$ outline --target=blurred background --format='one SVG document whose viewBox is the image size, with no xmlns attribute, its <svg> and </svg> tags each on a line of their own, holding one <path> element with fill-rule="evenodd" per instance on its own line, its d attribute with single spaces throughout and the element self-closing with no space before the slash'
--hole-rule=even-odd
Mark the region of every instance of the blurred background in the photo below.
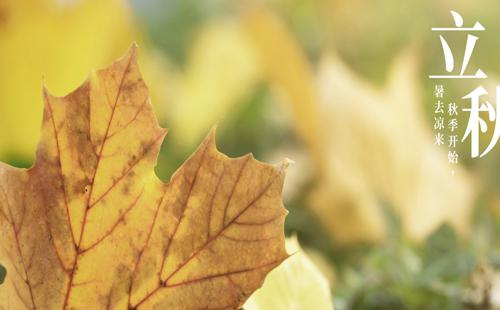
<svg viewBox="0 0 500 310">
<path fill-rule="evenodd" d="M 394 0 L 270 0 L 266 1 L 190 0 L 1 0 L 0 5 L 0 160 L 19 167 L 30 167 L 33 161 L 42 115 L 42 84 L 56 95 L 63 95 L 80 85 L 91 70 L 104 67 L 124 53 L 134 40 L 139 43 L 141 65 L 160 123 L 170 129 L 160 155 L 157 173 L 165 181 L 197 147 L 212 126 L 216 123 L 219 149 L 232 157 L 252 152 L 258 160 L 276 163 L 286 156 L 296 163 L 289 168 L 284 194 L 285 204 L 290 211 L 286 223 L 286 235 L 296 235 L 302 247 L 331 285 L 331 301 L 337 309 L 500 309 L 500 144 L 483 159 L 470 159 L 469 140 L 458 145 L 459 165 L 448 164 L 447 148 L 434 145 L 434 82 L 427 75 L 446 72 L 438 34 L 431 32 L 431 27 L 453 27 L 450 9 L 461 13 L 467 27 L 478 21 L 487 28 L 480 36 L 469 67 L 483 69 L 489 80 L 444 82 L 446 99 L 466 108 L 467 102 L 460 99 L 481 84 L 492 94 L 490 102 L 495 102 L 494 89 L 500 82 L 500 23 L 497 16 L 499 1 L 417 0 L 404 1 Z M 448 42 L 460 52 L 465 46 L 464 36 L 451 36 Z M 459 116 L 459 133 L 462 138 L 469 116 L 462 112 Z M 492 128 L 481 140 L 487 144 L 491 138 Z"/>
</svg>

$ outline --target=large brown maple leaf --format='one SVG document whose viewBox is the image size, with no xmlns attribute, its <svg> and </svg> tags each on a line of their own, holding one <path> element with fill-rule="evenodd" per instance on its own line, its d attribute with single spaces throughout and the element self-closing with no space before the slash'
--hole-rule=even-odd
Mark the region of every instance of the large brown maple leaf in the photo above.
<svg viewBox="0 0 500 310">
<path fill-rule="evenodd" d="M 0 288 L 0 309 L 236 309 L 261 285 L 266 274 L 286 258 L 283 228 L 285 213 L 281 196 L 286 162 L 276 167 L 256 161 L 251 155 L 230 159 L 216 150 L 213 129 L 198 149 L 165 184 L 155 176 L 154 167 L 166 130 L 159 127 L 151 106 L 147 88 L 140 74 L 136 60 L 137 49 L 134 45 L 127 55 L 110 66 L 93 74 L 81 87 L 64 97 L 55 97 L 44 91 L 45 110 L 41 135 L 34 166 L 24 170 L 0 163 L 0 261 L 9 271 L 5 282 Z"/>
</svg>

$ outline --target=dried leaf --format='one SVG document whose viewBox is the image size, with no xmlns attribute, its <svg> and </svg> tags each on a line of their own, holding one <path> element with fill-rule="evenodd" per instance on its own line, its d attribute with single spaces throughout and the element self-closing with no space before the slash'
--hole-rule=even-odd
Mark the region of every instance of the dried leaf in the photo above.
<svg viewBox="0 0 500 310">
<path fill-rule="evenodd" d="M 132 47 L 127 56 L 91 76 L 81 87 L 64 97 L 55 97 L 44 91 L 45 106 L 42 130 L 35 165 L 29 169 L 20 169 L 0 164 L 0 261 L 6 265 L 9 275 L 0 291 L 0 305 L 8 309 L 108 309 L 233 309 L 239 307 L 253 291 L 261 285 L 266 274 L 288 257 L 284 247 L 283 223 L 286 212 L 282 205 L 281 194 L 286 163 L 276 167 L 256 161 L 251 155 L 231 160 L 216 150 L 213 129 L 198 149 L 172 177 L 168 184 L 164 184 L 155 176 L 153 168 L 166 130 L 159 127 L 151 106 L 147 88 L 142 79 L 136 61 L 136 48 Z"/>
</svg>

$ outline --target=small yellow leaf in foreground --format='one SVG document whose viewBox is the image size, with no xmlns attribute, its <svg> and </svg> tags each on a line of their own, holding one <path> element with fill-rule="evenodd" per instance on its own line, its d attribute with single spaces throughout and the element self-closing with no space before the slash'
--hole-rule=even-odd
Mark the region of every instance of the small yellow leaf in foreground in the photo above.
<svg viewBox="0 0 500 310">
<path fill-rule="evenodd" d="M 44 92 L 45 106 L 42 130 L 34 167 L 27 169 L 19 169 L 0 163 L 0 260 L 10 272 L 0 290 L 0 307 L 7 309 L 236 309 L 261 285 L 266 274 L 288 257 L 284 245 L 283 223 L 286 214 L 281 197 L 286 162 L 277 168 L 257 161 L 250 155 L 232 160 L 217 151 L 212 131 L 197 150 L 175 173 L 168 184 L 162 183 L 153 172 L 157 155 L 167 131 L 158 125 L 150 103 L 148 91 L 138 70 L 135 45 L 126 56 L 105 69 L 96 72 L 81 87 L 64 97 L 56 97 Z"/>
<path fill-rule="evenodd" d="M 286 245 L 287 251 L 294 254 L 285 262 L 270 273 L 264 285 L 252 295 L 245 305 L 245 310 L 288 310 L 292 309 L 309 310 L 333 310 L 333 304 L 329 284 L 327 279 L 316 266 L 300 246 L 296 237 L 286 239 Z"/>
</svg>

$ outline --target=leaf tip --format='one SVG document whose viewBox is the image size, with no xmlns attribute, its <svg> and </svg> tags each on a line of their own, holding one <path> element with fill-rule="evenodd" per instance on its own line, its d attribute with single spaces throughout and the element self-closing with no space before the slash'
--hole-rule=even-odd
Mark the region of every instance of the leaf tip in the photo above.
<svg viewBox="0 0 500 310">
<path fill-rule="evenodd" d="M 42 77 L 42 93 L 44 98 L 48 97 L 49 95 L 50 97 L 50 93 L 47 87 L 46 82 L 44 77 Z"/>
<path fill-rule="evenodd" d="M 281 162 L 276 165 L 277 168 L 281 174 L 286 174 L 286 172 L 289 166 L 296 163 L 292 160 L 288 158 L 284 158 Z"/>
<path fill-rule="evenodd" d="M 207 135 L 203 141 L 203 145 L 204 145 L 209 148 L 213 148 L 213 149 L 217 150 L 216 141 L 216 135 L 217 127 L 215 124 L 209 131 Z"/>
<path fill-rule="evenodd" d="M 137 57 L 138 52 L 139 48 L 138 44 L 134 41 L 129 48 L 127 54 L 131 59 L 135 60 Z"/>
<path fill-rule="evenodd" d="M 159 127 L 159 132 L 160 138 L 158 139 L 160 144 L 163 143 L 163 142 L 169 131 L 169 129 L 167 128 Z"/>
<path fill-rule="evenodd" d="M 211 127 L 208 134 L 208 138 L 213 141 L 215 141 L 215 138 L 217 130 L 217 125 L 215 125 Z"/>
<path fill-rule="evenodd" d="M 125 54 L 124 54 L 113 62 L 114 64 L 116 63 L 124 65 L 128 67 L 131 63 L 137 63 L 138 53 L 139 47 L 135 41 L 134 42 L 133 41 Z M 98 70 L 97 71 L 97 72 L 109 70 L 109 68 L 112 66 L 108 66 L 108 67 Z"/>
<path fill-rule="evenodd" d="M 55 97 L 50 91 L 47 86 L 45 82 L 45 80 L 43 80 L 42 83 L 42 93 L 44 105 L 44 110 L 48 109 L 50 112 L 51 114 L 52 108 L 50 104 L 50 101 L 54 99 Z"/>
</svg>

